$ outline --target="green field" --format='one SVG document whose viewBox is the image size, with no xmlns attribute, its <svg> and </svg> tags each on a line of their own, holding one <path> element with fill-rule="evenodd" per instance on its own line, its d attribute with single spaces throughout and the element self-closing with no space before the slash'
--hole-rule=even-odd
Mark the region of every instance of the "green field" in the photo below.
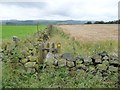
<svg viewBox="0 0 120 90">
<path fill-rule="evenodd" d="M 0 34 L 2 33 L 2 40 L 3 39 L 9 39 L 13 36 L 24 37 L 31 35 L 36 32 L 37 32 L 37 26 L 5 26 L 0 26 L 0 29 L 2 27 L 2 32 L 1 31 Z M 40 30 L 44 29 L 46 26 L 39 26 Z"/>
</svg>

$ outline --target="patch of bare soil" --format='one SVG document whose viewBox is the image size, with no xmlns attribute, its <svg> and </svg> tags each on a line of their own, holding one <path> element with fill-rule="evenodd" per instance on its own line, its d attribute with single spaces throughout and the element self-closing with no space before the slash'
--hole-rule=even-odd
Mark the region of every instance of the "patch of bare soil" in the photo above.
<svg viewBox="0 0 120 90">
<path fill-rule="evenodd" d="M 116 24 L 88 24 L 90 25 L 85 24 L 83 25 L 57 25 L 57 27 L 62 29 L 64 32 L 70 34 L 73 38 L 74 36 L 75 40 L 86 41 L 97 41 L 101 40 L 99 41 L 104 40 L 116 40 L 117 42 L 118 38 L 118 25 Z"/>
</svg>

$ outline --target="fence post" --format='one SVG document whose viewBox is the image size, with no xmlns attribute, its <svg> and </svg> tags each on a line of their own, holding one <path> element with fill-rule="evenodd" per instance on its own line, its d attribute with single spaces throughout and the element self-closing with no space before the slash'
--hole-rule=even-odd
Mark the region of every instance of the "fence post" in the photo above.
<svg viewBox="0 0 120 90">
<path fill-rule="evenodd" d="M 50 45 L 48 41 L 47 46 L 47 48 L 50 48 Z"/>
<path fill-rule="evenodd" d="M 55 44 L 53 42 L 52 44 L 52 48 L 55 48 Z"/>
<path fill-rule="evenodd" d="M 48 35 L 50 36 L 52 31 L 53 27 L 54 26 L 50 25 L 48 27 Z"/>
<path fill-rule="evenodd" d="M 45 59 L 47 54 L 49 51 L 49 43 L 47 42 L 46 41 L 43 52 L 44 56 L 43 58 Z"/>
<path fill-rule="evenodd" d="M 39 64 L 42 64 L 43 62 L 43 50 L 44 44 L 42 42 L 39 47 L 39 51 L 38 56 L 39 54 L 38 58 L 39 60 Z"/>
</svg>

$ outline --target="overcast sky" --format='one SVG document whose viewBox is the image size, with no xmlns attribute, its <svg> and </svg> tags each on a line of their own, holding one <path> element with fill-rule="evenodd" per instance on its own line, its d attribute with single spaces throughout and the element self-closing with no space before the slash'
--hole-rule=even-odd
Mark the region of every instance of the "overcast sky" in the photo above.
<svg viewBox="0 0 120 90">
<path fill-rule="evenodd" d="M 106 21 L 113 20 L 117 20 L 118 18 L 118 4 L 119 0 L 34 0 L 34 3 L 33 0 L 19 0 L 23 2 L 9 2 L 7 2 L 11 0 L 8 0 L 1 0 L 0 3 L 0 20 L 7 20 L 11 19 L 24 20 L 44 19 L 49 20 L 102 20 Z M 24 2 L 25 1 L 30 1 L 28 2 Z M 2 2 L 3 1 L 5 2 Z"/>
</svg>

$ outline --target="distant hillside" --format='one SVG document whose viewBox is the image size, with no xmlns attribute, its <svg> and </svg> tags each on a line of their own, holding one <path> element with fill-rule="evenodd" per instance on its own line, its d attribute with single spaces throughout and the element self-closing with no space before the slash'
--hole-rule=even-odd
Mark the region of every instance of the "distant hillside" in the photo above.
<svg viewBox="0 0 120 90">
<path fill-rule="evenodd" d="M 21 20 L 1 20 L 3 21 L 0 20 L 1 23 L 2 21 L 2 25 L 35 25 L 39 24 L 43 25 L 56 24 L 66 24 L 70 25 L 73 24 L 71 25 L 78 24 L 116 24 L 120 23 L 120 20 L 108 21 L 109 22 L 99 21 L 90 21 L 76 20 L 23 20 L 25 21 Z"/>
<path fill-rule="evenodd" d="M 71 20 L 65 20 L 61 21 L 57 20 L 26 20 L 22 21 L 16 20 L 3 20 L 2 23 L 2 25 L 34 25 L 38 24 L 38 23 L 43 25 L 54 24 L 83 24 L 87 22 L 87 21 Z"/>
</svg>

